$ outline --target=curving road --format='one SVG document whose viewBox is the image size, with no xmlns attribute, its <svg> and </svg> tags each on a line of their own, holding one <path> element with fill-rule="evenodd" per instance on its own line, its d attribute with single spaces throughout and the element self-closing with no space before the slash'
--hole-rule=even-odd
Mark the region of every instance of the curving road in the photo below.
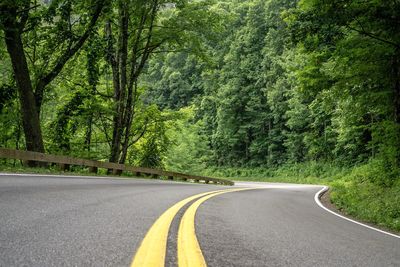
<svg viewBox="0 0 400 267">
<path fill-rule="evenodd" d="M 254 183 L 237 183 L 236 188 L 259 188 L 254 190 L 218 193 L 211 195 L 203 194 L 204 201 L 195 208 L 195 202 L 201 198 L 187 199 L 197 194 L 219 190 L 233 189 L 229 187 L 172 182 L 155 180 L 98 178 L 0 174 L 0 266 L 129 266 L 136 252 L 145 246 L 144 238 L 150 231 L 154 222 L 158 220 L 165 227 L 165 212 L 182 200 L 188 200 L 176 214 L 170 213 L 171 228 L 166 227 L 166 248 L 164 261 L 166 266 L 176 266 L 179 247 L 177 239 L 178 233 L 192 241 L 197 239 L 200 250 L 198 254 L 203 257 L 208 266 L 400 266 L 400 239 L 360 226 L 329 213 L 315 203 L 314 196 L 322 186 Z M 187 225 L 194 224 L 195 236 L 181 233 L 180 223 L 184 220 L 187 216 Z M 191 222 L 189 212 L 190 208 L 196 215 Z M 155 239 L 157 245 L 162 241 Z"/>
</svg>

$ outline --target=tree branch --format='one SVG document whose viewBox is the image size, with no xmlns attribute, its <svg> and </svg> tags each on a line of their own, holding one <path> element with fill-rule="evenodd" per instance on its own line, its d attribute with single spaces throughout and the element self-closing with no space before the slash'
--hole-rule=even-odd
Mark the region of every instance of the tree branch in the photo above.
<svg viewBox="0 0 400 267">
<path fill-rule="evenodd" d="M 19 24 L 18 22 L 18 27 L 20 31 L 21 32 L 22 32 L 29 18 L 29 13 L 30 9 L 35 8 L 33 7 L 31 8 L 30 5 L 30 1 L 26 1 L 25 5 L 23 10 L 17 11 L 17 15 L 19 13 L 21 13 L 20 20 Z"/>
<path fill-rule="evenodd" d="M 78 40 L 75 44 L 74 44 L 61 55 L 56 62 L 56 63 L 52 70 L 45 74 L 40 77 L 36 85 L 35 95 L 36 101 L 37 106 L 40 108 L 42 102 L 44 89 L 46 85 L 48 85 L 61 71 L 70 58 L 74 56 L 77 53 L 89 36 L 95 25 L 102 11 L 105 4 L 105 0 L 101 0 L 97 2 L 94 13 L 85 31 Z"/>
<path fill-rule="evenodd" d="M 367 36 L 371 38 L 379 41 L 393 46 L 397 48 L 400 48 L 400 44 L 384 39 L 376 35 L 366 31 L 361 22 L 356 18 L 357 19 L 355 19 L 358 25 L 360 26 L 361 30 L 353 27 L 348 24 L 345 26 L 352 30 L 357 32 L 363 35 Z"/>
</svg>

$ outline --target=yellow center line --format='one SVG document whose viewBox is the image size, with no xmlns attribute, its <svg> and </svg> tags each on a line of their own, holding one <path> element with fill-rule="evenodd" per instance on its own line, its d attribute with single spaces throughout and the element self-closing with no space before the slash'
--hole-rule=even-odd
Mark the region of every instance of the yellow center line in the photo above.
<svg viewBox="0 0 400 267">
<path fill-rule="evenodd" d="M 177 242 L 178 250 L 178 267 L 205 267 L 207 266 L 195 233 L 195 218 L 196 212 L 198 208 L 202 203 L 211 198 L 218 195 L 226 193 L 246 190 L 255 189 L 253 188 L 242 188 L 240 189 L 234 189 L 226 190 L 222 192 L 218 192 L 207 195 L 199 199 L 192 204 L 186 211 L 181 220 L 178 233 L 178 244 Z"/>
<path fill-rule="evenodd" d="M 224 190 L 220 190 L 202 193 L 187 198 L 177 203 L 171 207 L 160 216 L 152 226 L 147 233 L 136 253 L 130 267 L 159 267 L 164 266 L 166 253 L 167 241 L 169 229 L 173 219 L 179 210 L 188 203 L 195 199 L 202 197 L 206 195 L 217 193 L 222 193 L 233 189 L 226 189 Z"/>
</svg>

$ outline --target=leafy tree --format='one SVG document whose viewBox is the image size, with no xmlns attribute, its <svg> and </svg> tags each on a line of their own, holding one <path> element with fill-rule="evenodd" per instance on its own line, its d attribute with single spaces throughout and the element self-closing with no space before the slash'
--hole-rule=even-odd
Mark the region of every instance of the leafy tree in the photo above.
<svg viewBox="0 0 400 267">
<path fill-rule="evenodd" d="M 192 54 L 185 52 L 169 52 L 164 56 L 154 57 L 149 63 L 148 73 L 144 79 L 148 89 L 146 101 L 150 103 L 156 103 L 162 108 L 178 109 L 190 105 L 199 95 L 203 95 L 203 84 L 201 75 L 205 68 L 205 63 L 200 62 L 199 58 Z"/>
<path fill-rule="evenodd" d="M 211 156 L 210 154 L 210 150 L 207 144 L 207 139 L 202 132 L 202 121 L 198 121 L 194 124 L 194 119 L 195 111 L 193 106 L 181 109 L 179 112 L 180 117 L 174 123 L 167 132 L 171 145 L 169 146 L 165 162 L 167 169 L 182 172 L 187 172 L 195 174 L 202 174 L 207 166 L 209 160 Z"/>
<path fill-rule="evenodd" d="M 3 31 L 8 53 L 11 60 L 18 91 L 27 150 L 44 152 L 44 147 L 39 117 L 46 86 L 58 76 L 66 63 L 79 51 L 95 26 L 105 4 L 104 0 L 92 1 L 55 1 L 32 4 L 30 0 L 7 0 L 0 3 L 0 27 Z"/>
<path fill-rule="evenodd" d="M 332 121 L 336 126 L 338 138 L 335 150 L 337 155 L 343 155 L 346 160 L 357 158 L 364 160 L 375 153 L 377 142 L 372 137 L 378 138 L 379 134 L 373 134 L 374 129 L 383 129 L 380 124 L 387 125 L 387 121 L 392 121 L 395 125 L 399 124 L 399 43 L 399 34 L 398 13 L 400 6 L 396 1 L 333 1 L 329 2 L 304 0 L 299 2 L 299 8 L 290 11 L 287 17 L 292 29 L 294 40 L 299 41 L 303 44 L 306 53 L 317 55 L 323 55 L 318 62 L 317 70 L 323 74 L 322 81 L 329 81 L 327 85 L 323 87 L 328 89 L 332 95 L 338 98 L 338 103 L 330 110 L 334 110 Z M 399 162 L 399 154 L 390 162 Z M 400 133 L 390 132 L 396 136 Z M 399 146 L 394 142 L 393 147 Z M 393 129 L 398 127 L 387 127 Z"/>
<path fill-rule="evenodd" d="M 137 100 L 137 89 L 138 79 L 142 73 L 149 57 L 163 47 L 175 48 L 188 40 L 186 33 L 200 29 L 206 18 L 210 18 L 207 13 L 207 5 L 201 2 L 163 1 L 142 1 L 116 1 L 115 8 L 107 20 L 105 33 L 107 40 L 106 56 L 112 70 L 114 94 L 113 100 L 114 104 L 113 129 L 110 162 L 125 163 L 129 141 L 131 137 L 130 130 L 135 113 L 135 104 Z M 196 45 L 196 38 L 192 38 L 192 42 Z"/>
</svg>

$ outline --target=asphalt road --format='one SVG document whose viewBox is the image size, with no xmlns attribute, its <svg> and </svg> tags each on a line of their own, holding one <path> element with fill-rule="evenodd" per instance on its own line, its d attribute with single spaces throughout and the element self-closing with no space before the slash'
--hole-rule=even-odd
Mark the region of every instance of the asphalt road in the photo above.
<svg viewBox="0 0 400 267">
<path fill-rule="evenodd" d="M 0 175 L 0 266 L 129 266 L 148 230 L 163 212 L 181 200 L 199 193 L 224 189 L 228 187 L 150 180 L 139 180 L 28 176 Z M 344 220 L 320 208 L 314 201 L 314 194 L 320 190 L 321 186 L 309 186 L 239 183 L 237 187 L 262 187 L 262 189 L 234 192 L 218 195 L 209 199 L 199 206 L 195 219 L 196 236 L 208 266 L 400 266 L 400 239 L 377 232 Z M 167 266 L 176 266 L 177 236 L 180 219 L 191 201 L 176 215 L 170 228 L 165 262 Z"/>
</svg>

